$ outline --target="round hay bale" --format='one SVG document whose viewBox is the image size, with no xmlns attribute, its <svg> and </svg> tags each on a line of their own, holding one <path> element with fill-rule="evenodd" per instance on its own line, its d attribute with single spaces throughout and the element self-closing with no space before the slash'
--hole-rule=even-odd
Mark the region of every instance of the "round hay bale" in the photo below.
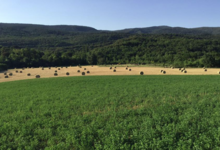
<svg viewBox="0 0 220 150">
<path fill-rule="evenodd" d="M 142 71 L 141 70 L 140 75 L 144 75 L 144 72 Z"/>
<path fill-rule="evenodd" d="M 14 74 L 10 73 L 9 72 L 9 76 L 12 76 Z"/>
<path fill-rule="evenodd" d="M 179 68 L 179 71 L 181 71 L 181 68 Z"/>
<path fill-rule="evenodd" d="M 128 70 L 131 71 L 131 69 Z"/>
<path fill-rule="evenodd" d="M 8 78 L 8 75 L 6 75 L 5 78 Z"/>
<path fill-rule="evenodd" d="M 113 72 L 116 72 L 116 69 L 114 69 Z"/>
<path fill-rule="evenodd" d="M 28 72 L 27 76 L 31 76 L 30 72 L 29 74 Z"/>
<path fill-rule="evenodd" d="M 7 75 L 6 71 L 5 73 L 4 71 L 4 75 Z"/>
<path fill-rule="evenodd" d="M 207 70 L 208 69 L 204 69 L 205 73 Z"/>
<path fill-rule="evenodd" d="M 85 75 L 85 72 L 82 72 L 82 75 Z"/>
<path fill-rule="evenodd" d="M 55 72 L 54 75 L 55 76 L 59 75 Z"/>
<path fill-rule="evenodd" d="M 110 71 L 112 68 L 113 67 L 110 67 Z"/>
<path fill-rule="evenodd" d="M 185 68 L 182 68 L 182 70 L 185 70 Z"/>
<path fill-rule="evenodd" d="M 182 73 L 184 70 L 181 70 Z"/>
<path fill-rule="evenodd" d="M 128 67 L 126 67 L 126 70 L 128 70 Z"/>
<path fill-rule="evenodd" d="M 185 71 L 184 69 L 184 73 L 187 73 L 186 69 Z"/>
<path fill-rule="evenodd" d="M 66 75 L 69 75 L 69 72 L 66 72 Z"/>
<path fill-rule="evenodd" d="M 57 70 L 54 71 L 57 72 Z"/>
<path fill-rule="evenodd" d="M 22 71 L 19 72 L 22 73 Z"/>
<path fill-rule="evenodd" d="M 115 66 L 114 68 L 116 69 L 118 67 Z"/>
<path fill-rule="evenodd" d="M 41 69 L 44 70 L 44 68 Z"/>
<path fill-rule="evenodd" d="M 80 71 L 81 70 L 77 70 L 78 74 Z"/>
<path fill-rule="evenodd" d="M 17 69 L 15 72 L 18 73 Z"/>
<path fill-rule="evenodd" d="M 60 70 L 60 68 L 57 69 Z"/>
<path fill-rule="evenodd" d="M 159 71 L 162 73 L 163 71 L 164 70 Z"/>
<path fill-rule="evenodd" d="M 90 71 L 87 71 L 87 73 L 90 73 Z"/>
<path fill-rule="evenodd" d="M 36 78 L 40 78 L 40 75 L 36 75 Z"/>
<path fill-rule="evenodd" d="M 86 68 L 83 69 L 86 70 Z"/>
<path fill-rule="evenodd" d="M 50 69 L 51 69 L 51 67 L 47 68 Z"/>
<path fill-rule="evenodd" d="M 161 73 L 166 74 L 166 71 L 165 70 Z"/>
</svg>

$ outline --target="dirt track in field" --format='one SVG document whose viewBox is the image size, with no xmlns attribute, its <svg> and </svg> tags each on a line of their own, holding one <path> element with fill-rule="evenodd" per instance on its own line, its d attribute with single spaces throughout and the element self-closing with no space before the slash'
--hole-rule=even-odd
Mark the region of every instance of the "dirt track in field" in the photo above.
<svg viewBox="0 0 220 150">
<path fill-rule="evenodd" d="M 218 71 L 220 71 L 220 68 L 207 68 L 207 69 L 206 73 L 203 68 L 186 68 L 187 72 L 187 73 L 180 72 L 178 68 L 171 69 L 173 68 L 152 67 L 128 67 L 127 71 L 125 67 L 118 67 L 116 68 L 116 72 L 113 72 L 114 68 L 113 66 L 111 70 L 110 67 L 86 66 L 82 66 L 81 68 L 77 67 L 67 67 L 69 68 L 63 67 L 64 68 L 59 67 L 55 68 L 56 67 L 51 67 L 51 69 L 45 67 L 43 71 L 42 68 L 26 68 L 23 70 L 20 68 L 21 69 L 9 69 L 8 71 L 4 71 L 8 73 L 6 74 L 13 73 L 13 75 L 6 78 L 5 77 L 4 72 L 0 73 L 0 82 L 14 81 L 17 80 L 34 79 L 36 75 L 40 75 L 40 78 L 61 77 L 67 77 L 66 72 L 69 72 L 70 76 L 82 76 L 82 72 L 85 72 L 86 77 L 87 76 L 102 75 L 140 75 L 140 72 L 143 71 L 145 76 L 146 75 L 218 75 Z M 58 76 L 54 76 L 55 70 L 57 70 Z M 161 73 L 161 70 L 165 70 L 166 74 Z M 30 75 L 32 76 L 27 76 L 28 73 L 32 74 Z M 80 73 L 77 72 L 77 70 L 80 70 Z M 16 74 L 16 70 L 19 72 Z M 91 71 L 88 74 L 87 71 Z M 21 71 L 23 72 L 21 74 L 20 71 Z M 60 68 L 60 70 L 57 69 Z M 86 70 L 83 69 L 86 68 Z M 131 69 L 131 71 L 128 70 Z"/>
</svg>

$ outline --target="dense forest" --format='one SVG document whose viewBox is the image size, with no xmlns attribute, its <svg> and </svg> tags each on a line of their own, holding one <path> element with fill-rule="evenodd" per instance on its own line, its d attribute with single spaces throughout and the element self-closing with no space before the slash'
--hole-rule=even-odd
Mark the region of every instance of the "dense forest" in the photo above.
<svg viewBox="0 0 220 150">
<path fill-rule="evenodd" d="M 171 65 L 175 67 L 220 67 L 220 35 L 218 34 L 219 28 L 205 28 L 192 29 L 176 28 L 171 30 L 174 32 L 164 32 L 172 29 L 169 27 L 146 28 L 142 29 L 129 29 L 117 31 L 100 31 L 90 27 L 72 26 L 51 26 L 33 25 L 11 24 L 0 24 L 0 66 L 1 70 L 9 68 L 48 66 L 60 66 L 98 64 L 123 64 L 127 63 L 138 64 L 150 64 Z M 143 30 L 141 33 L 138 31 Z"/>
</svg>

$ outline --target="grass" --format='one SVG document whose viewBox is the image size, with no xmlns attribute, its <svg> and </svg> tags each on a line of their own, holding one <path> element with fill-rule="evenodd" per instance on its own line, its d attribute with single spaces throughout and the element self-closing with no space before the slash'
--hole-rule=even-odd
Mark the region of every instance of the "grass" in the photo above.
<svg viewBox="0 0 220 150">
<path fill-rule="evenodd" d="M 0 149 L 89 149 L 87 150 L 96 149 L 219 149 L 220 147 L 220 78 L 219 76 L 197 76 L 98 76 L 72 77 L 28 80 L 0 83 Z"/>
</svg>

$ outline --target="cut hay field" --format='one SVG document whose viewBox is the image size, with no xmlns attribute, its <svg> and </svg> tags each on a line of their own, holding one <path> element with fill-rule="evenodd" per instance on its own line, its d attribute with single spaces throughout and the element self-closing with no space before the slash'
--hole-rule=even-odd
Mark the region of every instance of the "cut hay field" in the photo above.
<svg viewBox="0 0 220 150">
<path fill-rule="evenodd" d="M 216 75 L 190 75 L 184 76 L 174 75 L 156 76 L 152 75 L 144 76 L 132 76 L 77 76 L 75 77 L 34 79 L 0 83 L 0 149 L 63 149 L 61 150 L 78 149 L 89 150 L 96 149 L 105 150 L 129 149 L 220 149 L 220 76 Z"/>
<path fill-rule="evenodd" d="M 125 66 L 121 65 L 120 66 L 116 65 L 116 69 L 113 65 L 111 70 L 110 67 L 104 66 L 81 66 L 81 68 L 77 67 L 67 67 L 69 68 L 64 67 L 60 67 L 54 68 L 56 67 L 51 67 L 51 69 L 45 67 L 43 71 L 41 67 L 39 68 L 29 68 L 21 69 L 23 68 L 14 69 L 10 69 L 4 72 L 0 73 L 0 82 L 12 81 L 19 80 L 32 79 L 36 77 L 36 75 L 40 75 L 40 78 L 62 77 L 63 77 L 67 76 L 66 74 L 68 71 L 69 75 L 68 76 L 82 76 L 82 71 L 83 73 L 84 71 L 86 76 L 107 75 L 139 75 L 141 71 L 143 71 L 145 76 L 146 75 L 164 75 L 161 71 L 161 70 L 165 70 L 166 71 L 166 75 L 215 75 L 219 74 L 220 68 L 208 68 L 205 72 L 203 68 L 185 68 L 186 72 L 188 73 L 184 73 L 180 71 L 179 72 L 179 68 L 173 68 L 175 69 L 170 68 L 156 67 L 147 67 L 133 66 L 126 68 Z M 8 77 L 6 79 L 4 73 L 7 73 Z M 56 70 L 58 75 L 54 76 L 55 71 Z M 14 74 L 10 77 L 9 75 L 10 73 Z M 30 76 L 27 76 L 28 73 L 30 73 Z M 113 72 L 114 68 L 115 70 L 117 71 Z M 87 71 L 88 71 L 90 72 L 88 74 Z M 80 72 L 76 71 L 80 70 Z M 86 68 L 86 70 L 83 69 Z M 128 70 L 131 69 L 131 71 Z M 22 71 L 22 73 L 19 72 Z M 15 72 L 18 71 L 17 73 Z"/>
</svg>

